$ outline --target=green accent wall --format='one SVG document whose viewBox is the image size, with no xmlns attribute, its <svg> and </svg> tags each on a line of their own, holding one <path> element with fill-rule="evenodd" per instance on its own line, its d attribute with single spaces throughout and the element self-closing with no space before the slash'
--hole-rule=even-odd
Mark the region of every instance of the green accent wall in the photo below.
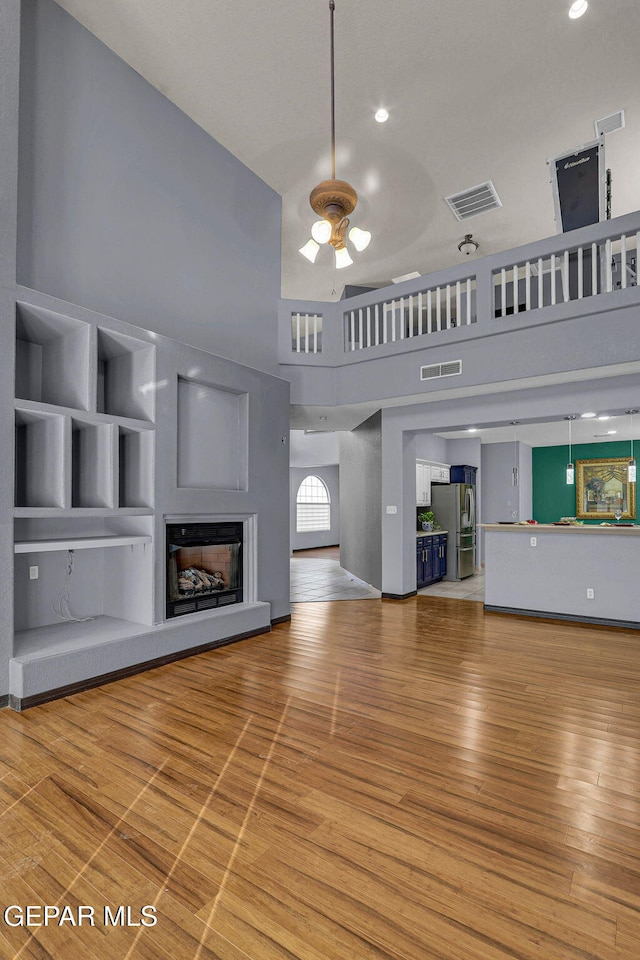
<svg viewBox="0 0 640 960">
<path fill-rule="evenodd" d="M 563 516 L 576 516 L 576 487 L 567 485 L 565 481 L 568 458 L 568 445 L 536 447 L 532 449 L 532 500 L 533 518 L 542 523 L 554 522 Z M 630 441 L 572 445 L 572 457 L 574 464 L 577 460 L 590 459 L 604 459 L 630 456 Z M 601 523 L 600 519 L 584 523 Z"/>
</svg>

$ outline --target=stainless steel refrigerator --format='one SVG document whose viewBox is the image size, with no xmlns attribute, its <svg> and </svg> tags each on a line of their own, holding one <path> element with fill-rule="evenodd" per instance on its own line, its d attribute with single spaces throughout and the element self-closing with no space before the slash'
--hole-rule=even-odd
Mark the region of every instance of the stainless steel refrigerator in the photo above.
<svg viewBox="0 0 640 960">
<path fill-rule="evenodd" d="M 437 521 L 443 529 L 448 531 L 447 548 L 447 571 L 444 580 L 459 580 L 474 574 L 476 535 L 475 486 L 470 484 L 455 483 L 446 485 L 431 485 L 431 508 Z"/>
</svg>

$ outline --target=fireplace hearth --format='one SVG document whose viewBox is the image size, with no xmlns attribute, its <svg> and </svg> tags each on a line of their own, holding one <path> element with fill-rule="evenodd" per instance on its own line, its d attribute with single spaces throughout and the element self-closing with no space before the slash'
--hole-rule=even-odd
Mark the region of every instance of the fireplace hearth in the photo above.
<svg viewBox="0 0 640 960">
<path fill-rule="evenodd" d="M 243 522 L 219 522 L 171 523 L 166 524 L 166 547 L 167 589 L 166 618 L 170 618 L 242 602 L 243 598 L 242 565 Z"/>
</svg>

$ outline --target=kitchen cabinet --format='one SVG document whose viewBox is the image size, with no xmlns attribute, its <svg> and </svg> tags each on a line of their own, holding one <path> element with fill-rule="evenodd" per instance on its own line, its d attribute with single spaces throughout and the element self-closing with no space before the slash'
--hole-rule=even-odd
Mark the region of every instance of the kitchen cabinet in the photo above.
<svg viewBox="0 0 640 960">
<path fill-rule="evenodd" d="M 452 465 L 450 469 L 450 483 L 457 483 L 476 484 L 476 479 L 477 469 L 475 466 L 465 465 Z"/>
<path fill-rule="evenodd" d="M 440 464 L 431 464 L 431 482 L 446 483 L 450 482 L 450 468 L 448 465 Z"/>
<path fill-rule="evenodd" d="M 428 463 L 421 461 L 416 461 L 416 506 L 430 506 L 431 502 L 431 467 Z"/>
<path fill-rule="evenodd" d="M 416 540 L 416 559 L 417 565 L 416 569 L 417 587 L 419 588 L 442 579 L 446 573 L 446 555 L 447 533 L 437 533 L 432 535 L 418 536 Z"/>
</svg>

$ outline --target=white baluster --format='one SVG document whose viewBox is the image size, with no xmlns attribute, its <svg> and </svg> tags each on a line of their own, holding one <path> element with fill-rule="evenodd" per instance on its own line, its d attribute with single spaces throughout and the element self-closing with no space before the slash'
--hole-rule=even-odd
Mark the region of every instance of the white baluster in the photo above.
<svg viewBox="0 0 640 960">
<path fill-rule="evenodd" d="M 512 269 L 512 274 L 513 278 L 512 282 L 513 286 L 513 313 L 516 314 L 519 312 L 519 270 L 517 265 L 514 265 Z"/>
<path fill-rule="evenodd" d="M 380 342 L 379 312 L 379 304 L 376 303 L 374 308 L 375 328 L 375 345 L 378 346 Z"/>
<path fill-rule="evenodd" d="M 388 343 L 388 311 L 389 305 L 386 301 L 383 304 L 383 344 Z"/>
<path fill-rule="evenodd" d="M 556 305 L 556 258 L 555 254 L 551 254 L 551 273 L 550 277 L 551 281 L 551 305 Z"/>
<path fill-rule="evenodd" d="M 503 318 L 506 314 L 506 269 L 502 267 L 501 272 L 501 315 Z"/>
<path fill-rule="evenodd" d="M 613 287 L 612 270 L 612 244 L 610 239 L 606 240 L 605 249 L 606 265 L 605 274 L 606 278 L 605 291 L 608 293 L 612 292 Z"/>
<path fill-rule="evenodd" d="M 451 288 L 449 284 L 447 284 L 446 289 L 446 328 L 450 329 L 452 325 L 451 320 L 452 320 L 451 307 Z"/>
<path fill-rule="evenodd" d="M 597 244 L 594 242 L 591 247 L 592 265 L 592 296 L 596 295 L 598 292 L 598 251 Z"/>
<path fill-rule="evenodd" d="M 438 286 L 435 291 L 436 295 L 436 327 L 439 332 L 442 328 L 442 316 L 441 293 L 441 288 Z"/>
<path fill-rule="evenodd" d="M 418 336 L 421 336 L 423 333 L 423 293 L 419 291 L 418 298 Z"/>
<path fill-rule="evenodd" d="M 396 342 L 396 302 L 394 299 L 391 303 L 392 311 L 392 342 Z"/>
<path fill-rule="evenodd" d="M 544 294 L 543 271 L 543 259 L 540 257 L 537 262 L 538 278 L 538 308 L 542 308 L 544 304 Z"/>
<path fill-rule="evenodd" d="M 621 237 L 621 288 L 624 289 L 627 287 L 627 239 L 624 233 Z"/>
<path fill-rule="evenodd" d="M 405 337 L 405 329 L 404 306 L 404 297 L 400 297 L 400 316 L 399 318 L 400 322 L 399 324 L 400 340 L 403 340 Z"/>
<path fill-rule="evenodd" d="M 427 332 L 432 334 L 433 330 L 432 305 L 432 291 L 428 289 L 427 294 Z"/>
<path fill-rule="evenodd" d="M 578 300 L 584 299 L 583 298 L 583 248 L 579 246 L 577 253 L 578 272 L 577 281 L 577 294 Z"/>
<path fill-rule="evenodd" d="M 358 315 L 358 320 L 359 342 L 359 348 L 362 349 L 364 348 L 363 323 L 363 312 L 362 308 L 359 308 Z"/>
<path fill-rule="evenodd" d="M 371 310 L 370 306 L 367 306 L 366 311 L 366 319 L 367 341 L 367 347 L 370 347 L 372 338 L 371 335 Z"/>
<path fill-rule="evenodd" d="M 569 250 L 564 250 L 562 278 L 563 288 L 563 298 L 564 302 L 568 302 L 570 298 L 569 283 Z"/>
<path fill-rule="evenodd" d="M 351 351 L 355 351 L 355 312 L 352 310 L 350 313 L 350 335 Z"/>
<path fill-rule="evenodd" d="M 456 281 L 456 314 L 455 318 L 456 322 L 456 326 L 461 326 L 461 285 L 460 281 Z"/>
<path fill-rule="evenodd" d="M 317 355 L 318 349 L 318 322 L 319 318 L 317 314 L 313 316 L 313 334 L 314 342 L 313 353 Z"/>
<path fill-rule="evenodd" d="M 525 307 L 526 311 L 531 311 L 531 264 L 528 259 L 525 264 Z"/>
<path fill-rule="evenodd" d="M 305 348 L 304 352 L 307 353 L 309 352 L 309 315 L 307 312 L 305 315 Z"/>
<path fill-rule="evenodd" d="M 472 308 L 471 304 L 472 292 L 472 287 L 471 280 L 469 277 L 466 282 L 467 292 L 467 311 L 466 309 L 467 317 L 467 325 L 470 325 L 472 321 Z"/>
</svg>

